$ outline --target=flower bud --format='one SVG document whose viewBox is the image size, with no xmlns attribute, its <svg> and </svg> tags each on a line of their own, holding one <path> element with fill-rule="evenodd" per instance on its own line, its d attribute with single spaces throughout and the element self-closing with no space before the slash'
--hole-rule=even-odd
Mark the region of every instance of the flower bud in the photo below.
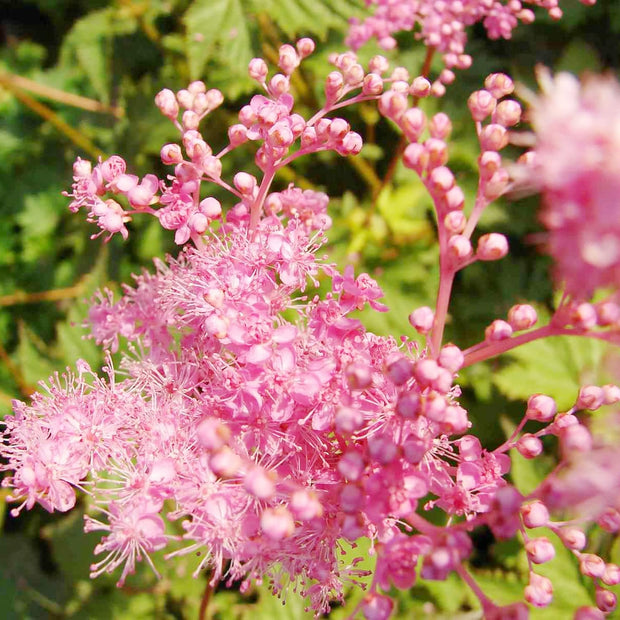
<svg viewBox="0 0 620 620">
<path fill-rule="evenodd" d="M 414 311 L 409 314 L 409 323 L 421 334 L 425 335 L 429 333 L 432 328 L 434 319 L 434 314 L 431 308 L 427 306 L 423 306 L 414 310 Z"/>
<path fill-rule="evenodd" d="M 580 388 L 578 397 L 574 407 L 578 409 L 596 410 L 604 404 L 605 398 L 605 394 L 602 388 L 594 385 L 588 385 Z"/>
<path fill-rule="evenodd" d="M 410 92 L 414 97 L 421 98 L 427 97 L 431 92 L 431 84 L 425 77 L 419 76 L 414 79 L 410 88 Z"/>
<path fill-rule="evenodd" d="M 525 458 L 530 459 L 537 457 L 542 453 L 543 447 L 542 443 L 539 438 L 531 434 L 526 433 L 517 441 L 516 448 L 521 455 Z"/>
<path fill-rule="evenodd" d="M 521 507 L 521 513 L 525 526 L 529 528 L 544 527 L 549 523 L 550 516 L 547 507 L 540 500 L 536 500 Z"/>
<path fill-rule="evenodd" d="M 470 95 L 467 103 L 473 118 L 475 121 L 480 122 L 492 114 L 496 106 L 496 100 L 490 92 L 486 90 L 479 90 Z"/>
<path fill-rule="evenodd" d="M 531 305 L 525 304 L 520 304 L 511 307 L 508 313 L 508 321 L 515 331 L 521 331 L 533 327 L 537 322 L 537 314 L 535 309 Z"/>
<path fill-rule="evenodd" d="M 479 260 L 486 261 L 498 260 L 506 256 L 508 252 L 508 241 L 504 235 L 497 233 L 489 233 L 479 237 L 476 256 Z"/>
<path fill-rule="evenodd" d="M 528 400 L 526 416 L 530 419 L 542 422 L 548 422 L 553 419 L 557 411 L 557 406 L 554 400 L 550 397 L 543 394 L 533 394 Z"/>
<path fill-rule="evenodd" d="M 541 538 L 531 539 L 525 544 L 525 549 L 528 555 L 528 557 L 533 563 L 538 564 L 546 563 L 555 557 L 555 550 L 550 540 L 545 537 L 539 537 Z"/>
<path fill-rule="evenodd" d="M 274 541 L 282 540 L 292 535 L 295 529 L 295 524 L 292 516 L 286 507 L 282 506 L 276 506 L 278 507 L 265 509 L 262 514 L 260 520 L 260 525 L 263 532 L 268 538 Z"/>
<path fill-rule="evenodd" d="M 485 342 L 495 342 L 508 339 L 512 336 L 513 330 L 509 323 L 500 319 L 495 319 L 485 330 Z"/>
<path fill-rule="evenodd" d="M 524 595 L 527 602 L 537 607 L 546 607 L 551 603 L 553 596 L 553 589 L 552 582 L 547 578 L 532 572 L 530 572 L 530 580 L 524 591 Z"/>
</svg>

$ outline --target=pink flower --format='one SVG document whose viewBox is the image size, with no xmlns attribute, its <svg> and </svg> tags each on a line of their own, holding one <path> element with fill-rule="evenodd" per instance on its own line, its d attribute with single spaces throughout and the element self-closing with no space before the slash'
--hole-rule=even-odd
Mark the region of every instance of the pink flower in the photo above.
<svg viewBox="0 0 620 620">
<path fill-rule="evenodd" d="M 617 216 L 617 196 L 620 191 L 620 134 L 616 129 L 620 124 L 620 87 L 613 77 L 590 78 L 581 83 L 570 74 L 560 73 L 554 78 L 541 71 L 539 76 L 543 93 L 533 104 L 532 122 L 536 133 L 535 155 L 530 174 L 542 191 L 545 204 L 540 217 L 548 230 L 548 252 L 555 258 L 554 274 L 559 284 L 563 284 L 568 292 L 577 297 L 587 299 L 599 287 L 618 287 L 620 283 L 620 221 Z"/>
</svg>

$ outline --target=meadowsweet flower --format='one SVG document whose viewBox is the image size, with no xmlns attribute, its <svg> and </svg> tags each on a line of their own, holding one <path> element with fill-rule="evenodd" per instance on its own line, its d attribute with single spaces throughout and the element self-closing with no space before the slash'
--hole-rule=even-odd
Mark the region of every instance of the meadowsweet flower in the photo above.
<svg viewBox="0 0 620 620">
<path fill-rule="evenodd" d="M 549 231 L 547 247 L 555 262 L 554 274 L 558 283 L 574 296 L 587 299 L 599 287 L 618 287 L 620 268 L 620 230 L 618 222 L 616 197 L 619 190 L 620 166 L 620 116 L 619 112 L 620 86 L 611 76 L 586 78 L 582 83 L 566 72 L 553 77 L 541 70 L 539 76 L 543 93 L 532 104 L 532 123 L 537 137 L 530 177 L 542 191 L 544 204 L 541 219 Z"/>
</svg>

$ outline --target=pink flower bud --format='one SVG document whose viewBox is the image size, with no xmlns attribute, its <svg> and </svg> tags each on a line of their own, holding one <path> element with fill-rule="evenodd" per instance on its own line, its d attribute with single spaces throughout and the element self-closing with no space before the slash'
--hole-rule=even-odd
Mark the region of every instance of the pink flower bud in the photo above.
<svg viewBox="0 0 620 620">
<path fill-rule="evenodd" d="M 322 516 L 323 512 L 323 508 L 315 492 L 311 490 L 301 489 L 294 492 L 291 496 L 289 507 L 296 518 L 302 520 L 307 521 Z"/>
<path fill-rule="evenodd" d="M 559 529 L 557 532 L 565 547 L 571 550 L 580 551 L 586 547 L 587 541 L 585 533 L 581 530 L 575 527 L 567 526 Z"/>
<path fill-rule="evenodd" d="M 427 151 L 429 160 L 429 168 L 432 168 L 443 165 L 447 162 L 448 156 L 447 144 L 442 140 L 434 138 L 430 138 L 423 143 Z"/>
<path fill-rule="evenodd" d="M 393 359 L 388 361 L 385 370 L 385 375 L 396 385 L 403 385 L 413 376 L 413 364 L 407 357 L 398 355 Z"/>
<path fill-rule="evenodd" d="M 442 431 L 447 435 L 461 434 L 467 431 L 471 426 L 468 417 L 467 410 L 458 405 L 448 405 L 445 410 L 442 417 Z"/>
<path fill-rule="evenodd" d="M 260 520 L 260 525 L 263 532 L 268 538 L 274 541 L 282 540 L 292 535 L 295 529 L 295 525 L 293 517 L 286 507 L 282 506 L 278 506 L 274 508 L 268 508 L 263 511 Z"/>
<path fill-rule="evenodd" d="M 445 397 L 435 391 L 430 391 L 423 402 L 423 414 L 429 419 L 435 422 L 443 423 L 447 404 Z"/>
<path fill-rule="evenodd" d="M 529 558 L 533 563 L 538 564 L 546 563 L 555 557 L 555 550 L 550 540 L 545 537 L 539 537 L 541 538 L 531 539 L 524 545 Z"/>
<path fill-rule="evenodd" d="M 410 88 L 410 92 L 414 97 L 421 98 L 427 97 L 431 92 L 431 83 L 425 77 L 419 76 L 414 79 Z"/>
<path fill-rule="evenodd" d="M 363 67 L 359 63 L 354 63 L 346 68 L 343 72 L 345 83 L 350 86 L 355 87 L 360 86 L 364 80 L 365 74 Z"/>
<path fill-rule="evenodd" d="M 518 102 L 511 100 L 505 100 L 500 102 L 499 102 L 492 116 L 492 122 L 499 124 L 505 127 L 510 127 L 515 125 L 520 121 L 521 115 L 521 107 Z"/>
<path fill-rule="evenodd" d="M 600 609 L 593 607 L 587 606 L 583 606 L 578 608 L 573 616 L 573 620 L 605 620 L 605 615 Z"/>
<path fill-rule="evenodd" d="M 233 124 L 228 129 L 228 135 L 231 146 L 235 147 L 247 141 L 247 128 L 242 124 Z"/>
<path fill-rule="evenodd" d="M 488 342 L 495 342 L 508 339 L 512 336 L 513 330 L 509 323 L 500 319 L 497 319 L 490 324 L 485 330 L 485 340 Z"/>
<path fill-rule="evenodd" d="M 362 610 L 365 620 L 388 620 L 392 613 L 394 606 L 394 601 L 389 596 L 377 594 L 373 592 L 365 597 L 362 606 Z"/>
<path fill-rule="evenodd" d="M 290 75 L 300 64 L 300 58 L 295 48 L 288 44 L 284 44 L 279 49 L 279 58 L 278 65 L 286 75 Z"/>
<path fill-rule="evenodd" d="M 521 513 L 525 526 L 529 528 L 544 527 L 549 523 L 550 516 L 547 507 L 540 500 L 536 500 L 521 507 Z"/>
<path fill-rule="evenodd" d="M 496 99 L 488 90 L 480 90 L 472 93 L 469 97 L 467 103 L 473 118 L 475 121 L 480 122 L 492 114 L 496 106 Z"/>
<path fill-rule="evenodd" d="M 452 344 L 448 344 L 443 346 L 439 354 L 438 361 L 441 366 L 454 374 L 460 370 L 464 362 L 464 356 L 460 348 Z"/>
<path fill-rule="evenodd" d="M 604 395 L 604 404 L 607 405 L 614 404 L 620 401 L 620 387 L 616 385 L 612 384 L 607 384 L 602 387 Z"/>
<path fill-rule="evenodd" d="M 602 326 L 615 325 L 620 319 L 620 307 L 615 302 L 604 302 L 596 306 L 597 316 L 597 324 Z"/>
<path fill-rule="evenodd" d="M 452 83 L 453 83 L 456 78 L 456 77 L 455 73 L 451 70 L 446 68 L 441 71 L 439 78 L 442 83 L 448 85 Z"/>
<path fill-rule="evenodd" d="M 446 91 L 445 85 L 438 80 L 437 80 L 432 83 L 431 88 L 431 95 L 438 98 L 443 96 Z"/>
<path fill-rule="evenodd" d="M 412 142 L 416 142 L 422 134 L 426 124 L 426 118 L 424 112 L 419 108 L 409 108 L 404 112 L 399 121 L 400 126 L 407 139 Z"/>
<path fill-rule="evenodd" d="M 606 563 L 605 570 L 601 578 L 602 582 L 606 585 L 610 586 L 614 586 L 620 584 L 620 568 L 618 565 L 611 563 Z"/>
<path fill-rule="evenodd" d="M 594 328 L 597 324 L 596 308 L 591 304 L 583 302 L 579 304 L 573 310 L 571 314 L 571 322 L 576 328 L 586 330 Z"/>
<path fill-rule="evenodd" d="M 172 90 L 168 89 L 164 89 L 158 93 L 155 98 L 155 105 L 159 108 L 163 115 L 170 119 L 174 120 L 178 117 L 179 107 L 176 98 Z"/>
<path fill-rule="evenodd" d="M 215 474 L 224 478 L 230 478 L 238 474 L 242 464 L 241 458 L 236 454 L 227 446 L 224 446 L 212 454 L 209 460 L 209 465 L 211 469 Z"/>
<path fill-rule="evenodd" d="M 275 473 L 268 472 L 261 467 L 254 467 L 246 473 L 244 480 L 244 486 L 245 490 L 259 500 L 267 500 L 273 497 L 276 491 L 275 478 Z"/>
<path fill-rule="evenodd" d="M 182 124 L 184 129 L 189 130 L 195 130 L 199 127 L 200 121 L 200 116 L 191 110 L 186 110 L 182 116 Z"/>
<path fill-rule="evenodd" d="M 315 49 L 315 43 L 312 39 L 307 37 L 303 37 L 297 41 L 296 46 L 298 52 L 302 59 L 305 58 L 313 53 Z"/>
<path fill-rule="evenodd" d="M 476 256 L 479 260 L 486 261 L 497 260 L 506 256 L 508 252 L 508 241 L 504 235 L 497 233 L 489 233 L 479 237 Z"/>
<path fill-rule="evenodd" d="M 364 418 L 362 410 L 345 406 L 341 406 L 337 411 L 334 418 L 334 424 L 338 433 L 349 435 L 363 427 L 364 423 Z"/>
<path fill-rule="evenodd" d="M 557 406 L 554 400 L 550 397 L 543 394 L 533 394 L 528 400 L 526 416 L 530 419 L 542 422 L 548 422 L 553 419 L 557 411 Z"/>
<path fill-rule="evenodd" d="M 454 176 L 450 169 L 444 166 L 440 166 L 433 169 L 428 177 L 427 184 L 431 192 L 435 194 L 444 194 L 450 190 L 454 185 L 455 181 Z"/>
<path fill-rule="evenodd" d="M 359 486 L 352 484 L 345 484 L 340 491 L 340 506 L 343 511 L 350 514 L 358 512 L 364 506 L 364 494 L 362 490 Z"/>
<path fill-rule="evenodd" d="M 219 201 L 213 197 L 207 197 L 199 203 L 199 208 L 200 212 L 210 219 L 216 219 L 220 217 L 222 210 L 221 205 Z"/>
<path fill-rule="evenodd" d="M 497 100 L 512 93 L 514 90 L 514 83 L 510 77 L 501 73 L 496 73 L 494 74 L 490 74 L 485 80 L 485 87 Z"/>
<path fill-rule="evenodd" d="M 462 235 L 453 235 L 448 241 L 448 254 L 453 261 L 457 264 L 469 258 L 473 252 L 470 240 L 466 237 Z"/>
<path fill-rule="evenodd" d="M 438 209 L 450 211 L 455 210 L 460 210 L 464 207 L 465 199 L 464 192 L 460 187 L 455 185 L 442 195 L 438 195 L 436 197 Z"/>
<path fill-rule="evenodd" d="M 386 72 L 389 68 L 389 62 L 385 57 L 380 55 L 376 55 L 371 58 L 369 62 L 369 71 L 376 74 L 380 75 Z"/>
<path fill-rule="evenodd" d="M 160 154 L 161 158 L 163 164 L 172 165 L 177 164 L 183 161 L 183 155 L 180 146 L 177 144 L 167 144 L 162 147 Z"/>
<path fill-rule="evenodd" d="M 272 95 L 276 97 L 283 94 L 288 92 L 290 87 L 290 83 L 288 77 L 282 74 L 275 74 L 269 82 L 269 91 Z"/>
<path fill-rule="evenodd" d="M 193 105 L 194 96 L 189 90 L 185 89 L 180 89 L 176 95 L 176 99 L 181 106 L 186 109 L 191 109 Z"/>
<path fill-rule="evenodd" d="M 338 99 L 341 93 L 342 89 L 344 85 L 344 78 L 342 74 L 338 71 L 334 71 L 327 75 L 325 86 L 325 93 L 327 102 L 332 102 Z"/>
<path fill-rule="evenodd" d="M 481 176 L 484 180 L 489 180 L 493 175 L 496 172 L 501 168 L 501 156 L 495 151 L 483 151 L 478 159 L 478 163 Z"/>
<path fill-rule="evenodd" d="M 398 121 L 403 114 L 408 108 L 408 103 L 407 96 L 394 90 L 390 90 L 383 93 L 379 99 L 379 110 L 381 114 L 393 120 Z"/>
<path fill-rule="evenodd" d="M 506 129 L 501 125 L 494 123 L 487 125 L 482 129 L 479 136 L 481 149 L 484 151 L 498 151 L 504 148 L 508 143 L 508 134 Z"/>
<path fill-rule="evenodd" d="M 347 156 L 357 155 L 362 150 L 363 144 L 362 138 L 357 132 L 350 131 L 342 138 L 341 143 L 336 149 L 340 155 Z"/>
<path fill-rule="evenodd" d="M 600 610 L 606 613 L 610 613 L 615 610 L 617 603 L 617 599 L 616 595 L 612 592 L 603 588 L 597 587 L 596 589 L 595 598 L 597 606 Z"/>
<path fill-rule="evenodd" d="M 197 93 L 194 97 L 192 108 L 193 111 L 200 116 L 202 116 L 209 111 L 209 101 L 206 93 Z"/>
<path fill-rule="evenodd" d="M 345 370 L 345 374 L 349 387 L 353 390 L 364 389 L 368 387 L 372 384 L 372 369 L 368 364 L 361 362 L 354 362 L 349 364 Z"/>
<path fill-rule="evenodd" d="M 428 165 L 429 161 L 429 156 L 427 150 L 422 144 L 416 143 L 412 143 L 407 146 L 403 155 L 403 162 L 406 167 L 415 170 L 420 175 L 424 172 Z"/>
<path fill-rule="evenodd" d="M 597 555 L 588 553 L 584 554 L 581 554 L 579 558 L 579 569 L 582 574 L 588 577 L 599 579 L 604 575 L 605 571 L 606 565 L 603 559 Z"/>
<path fill-rule="evenodd" d="M 580 388 L 578 397 L 574 407 L 577 409 L 581 409 L 596 410 L 604 404 L 605 398 L 604 390 L 600 387 L 592 385 L 588 385 Z"/>
<path fill-rule="evenodd" d="M 466 216 L 460 211 L 453 211 L 445 215 L 444 221 L 444 225 L 447 232 L 453 235 L 457 235 L 461 233 L 465 230 L 467 222 Z"/>
<path fill-rule="evenodd" d="M 109 183 L 115 181 L 119 176 L 124 174 L 126 170 L 126 163 L 124 159 L 117 155 L 113 155 L 101 163 L 100 168 L 103 179 Z M 86 162 L 90 165 L 90 162 Z"/>
<path fill-rule="evenodd" d="M 375 96 L 381 94 L 383 90 L 383 80 L 380 76 L 375 73 L 369 73 L 364 77 L 362 85 L 362 94 L 369 96 Z"/>
<path fill-rule="evenodd" d="M 416 417 L 420 409 L 420 396 L 417 391 L 411 390 L 400 395 L 397 401 L 395 409 L 400 416 L 406 419 L 412 419 Z"/>
<path fill-rule="evenodd" d="M 208 104 L 209 110 L 213 110 L 221 105 L 224 101 L 224 97 L 221 91 L 217 89 L 209 89 L 206 93 Z"/>
<path fill-rule="evenodd" d="M 406 461 L 411 464 L 417 464 L 421 462 L 424 456 L 429 450 L 429 443 L 423 439 L 413 436 L 408 437 L 402 445 L 403 455 Z"/>
<path fill-rule="evenodd" d="M 596 520 L 598 525 L 602 528 L 611 533 L 616 532 L 620 530 L 620 512 L 614 508 L 608 507 Z"/>
<path fill-rule="evenodd" d="M 431 308 L 427 306 L 423 306 L 414 310 L 414 311 L 410 313 L 408 319 L 410 324 L 420 333 L 424 335 L 428 334 L 432 328 L 434 319 L 434 314 Z"/>
<path fill-rule="evenodd" d="M 338 462 L 338 470 L 345 479 L 352 481 L 358 480 L 365 468 L 366 464 L 361 454 L 355 451 L 348 451 L 343 454 Z"/>
<path fill-rule="evenodd" d="M 92 172 L 92 166 L 91 162 L 87 160 L 82 160 L 79 156 L 73 164 L 73 175 L 76 179 L 90 176 Z"/>
<path fill-rule="evenodd" d="M 592 448 L 592 436 L 586 427 L 581 424 L 575 424 L 562 429 L 559 435 L 563 454 L 566 456 L 574 452 L 589 452 Z"/>
<path fill-rule="evenodd" d="M 382 465 L 386 465 L 392 462 L 396 457 L 398 452 L 398 448 L 391 438 L 383 435 L 371 435 L 368 439 L 368 448 L 370 456 L 372 459 Z"/>
<path fill-rule="evenodd" d="M 515 331 L 521 331 L 533 327 L 537 322 L 537 314 L 535 309 L 531 305 L 525 304 L 520 304 L 511 307 L 508 313 L 508 321 Z"/>
<path fill-rule="evenodd" d="M 238 190 L 243 195 L 251 196 L 257 186 L 257 182 L 256 178 L 252 175 L 244 172 L 240 172 L 235 175 L 233 179 L 233 183 Z"/>
<path fill-rule="evenodd" d="M 452 124 L 450 118 L 444 113 L 441 112 L 434 115 L 431 120 L 429 126 L 430 136 L 441 140 L 446 140 L 449 136 L 452 130 Z"/>
<path fill-rule="evenodd" d="M 530 459 L 537 457 L 542 453 L 543 447 L 542 443 L 539 438 L 531 434 L 525 434 L 517 441 L 516 448 L 523 457 Z"/>
<path fill-rule="evenodd" d="M 419 385 L 423 387 L 428 387 L 438 378 L 439 374 L 440 368 L 436 361 L 432 359 L 423 359 L 416 362 L 413 371 L 414 376 Z"/>
<path fill-rule="evenodd" d="M 537 607 L 546 607 L 551 603 L 553 596 L 553 587 L 551 581 L 547 578 L 532 572 L 530 572 L 530 580 L 524 591 L 524 595 L 527 602 Z"/>
</svg>

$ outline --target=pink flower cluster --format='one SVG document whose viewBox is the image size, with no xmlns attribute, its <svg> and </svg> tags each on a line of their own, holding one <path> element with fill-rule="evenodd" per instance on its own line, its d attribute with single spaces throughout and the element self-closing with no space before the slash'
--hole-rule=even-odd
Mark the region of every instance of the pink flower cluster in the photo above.
<svg viewBox="0 0 620 620">
<path fill-rule="evenodd" d="M 443 85 L 451 83 L 454 79 L 453 69 L 468 69 L 473 59 L 465 51 L 467 40 L 466 28 L 477 23 L 482 23 L 490 39 L 510 39 L 513 31 L 519 22 L 527 24 L 535 20 L 535 13 L 524 5 L 543 7 L 553 19 L 560 19 L 562 15 L 558 0 L 509 0 L 505 2 L 498 0 L 366 0 L 366 5 L 374 7 L 374 13 L 362 21 L 352 18 L 347 43 L 354 49 L 358 49 L 371 38 L 376 38 L 380 46 L 386 50 L 393 49 L 397 44 L 394 35 L 399 32 L 416 30 L 416 38 L 421 39 L 428 48 L 435 49 L 441 53 L 445 67 L 435 86 L 434 93 L 439 95 L 443 94 Z M 580 0 L 583 4 L 593 5 L 596 0 Z"/>
<path fill-rule="evenodd" d="M 548 251 L 554 258 L 554 273 L 557 280 L 573 297 L 589 299 L 596 289 L 610 287 L 615 289 L 620 286 L 620 223 L 617 217 L 617 196 L 620 191 L 620 141 L 618 129 L 620 125 L 620 86 L 613 77 L 587 78 L 581 83 L 569 73 L 561 73 L 554 77 L 541 70 L 539 76 L 543 93 L 533 101 L 532 120 L 536 137 L 536 148 L 524 158 L 529 167 L 528 180 L 543 192 L 544 204 L 541 219 L 549 232 L 547 241 Z"/>
<path fill-rule="evenodd" d="M 531 529 L 546 527 L 574 554 L 582 575 L 594 583 L 596 605 L 579 609 L 574 618 L 597 618 L 615 609 L 615 595 L 606 587 L 620 584 L 620 568 L 587 551 L 586 521 L 595 521 L 607 531 L 620 531 L 620 499 L 607 491 L 620 485 L 617 448 L 593 437 L 581 412 L 620 402 L 618 386 L 583 386 L 572 409 L 559 413 L 552 397 L 535 393 L 513 435 L 492 451 L 482 446 L 459 399 L 458 373 L 467 366 L 539 337 L 571 333 L 602 337 L 595 327 L 614 328 L 620 315 L 616 302 L 564 301 L 549 324 L 539 327 L 535 308 L 519 303 L 487 327 L 482 340 L 465 351 L 443 339 L 455 273 L 473 262 L 500 260 L 509 252 L 506 238 L 497 232 L 481 235 L 473 248 L 472 235 L 485 208 L 508 189 L 509 175 L 499 153 L 522 115 L 509 77 L 493 73 L 468 101 L 480 144 L 478 192 L 466 215 L 465 196 L 447 162 L 451 119 L 442 112 L 428 118 L 416 102 L 434 91 L 426 77 L 414 77 L 377 55 L 365 70 L 351 51 L 334 57 L 325 84 L 325 105 L 308 121 L 295 112 L 289 76 L 315 48 L 310 39 L 279 48 L 279 70 L 269 79 L 264 59 L 252 59 L 248 71 L 266 93 L 252 97 L 228 131 L 229 145 L 215 154 L 199 132 L 200 121 L 223 101 L 220 93 L 197 81 L 176 93 L 165 89 L 156 96 L 157 107 L 179 128 L 182 144 L 165 144 L 160 157 L 175 170 L 166 180 L 127 174 L 124 160 L 115 155 L 94 165 L 76 161 L 70 210 L 84 209 L 104 233 L 127 235 L 126 223 L 137 213 L 153 214 L 183 247 L 178 257 L 156 262 L 155 272 L 139 274 L 118 299 L 106 289 L 91 301 L 88 322 L 92 338 L 107 351 L 103 379 L 80 360 L 76 371 L 53 377 L 31 404 L 16 403 L 2 430 L 3 484 L 19 504 L 13 515 L 38 503 L 49 511 L 73 509 L 78 491 L 89 495 L 91 513 L 85 519 L 85 531 L 102 531 L 91 576 L 120 570 L 119 586 L 142 560 L 158 573 L 150 554 L 165 549 L 167 559 L 197 552 L 196 574 L 208 567 L 212 585 L 240 581 L 242 591 L 266 577 L 277 595 L 292 583 L 319 616 L 329 610 L 330 600 L 343 600 L 346 582 L 360 586 L 359 557 L 344 567 L 340 549 L 365 536 L 377 561 L 372 582 L 358 609 L 370 620 L 386 620 L 394 609 L 390 588 L 410 589 L 418 579 L 444 580 L 455 571 L 477 595 L 486 618 L 528 618 L 526 603 L 498 606 L 482 592 L 464 565 L 473 547 L 469 532 L 486 525 L 498 540 L 521 534 L 529 566 L 524 598 L 532 606 L 547 607 L 553 598 L 553 583 L 534 569 L 556 555 L 551 539 Z M 331 224 L 326 194 L 293 186 L 274 192 L 271 185 L 279 169 L 302 155 L 328 149 L 347 156 L 360 152 L 362 139 L 344 119 L 326 116 L 345 105 L 377 99 L 380 113 L 399 127 L 407 140 L 402 162 L 419 176 L 435 206 L 440 254 L 440 279 L 436 307 L 415 308 L 408 319 L 424 342 L 375 336 L 352 314 L 367 307 L 384 312 L 383 291 L 373 278 L 316 258 Z M 608 130 L 618 86 L 596 81 L 582 88 L 570 78 L 558 77 L 534 110 L 539 142 L 528 171 L 537 165 L 547 197 L 545 220 L 560 223 L 550 234 L 564 236 L 573 212 L 598 235 L 614 188 L 613 133 Z M 558 467 L 527 497 L 506 479 L 513 458 L 537 458 L 547 435 L 559 443 Z M 491 2 L 408 3 L 425 16 L 466 10 L 505 37 L 490 15 L 526 15 L 519 2 Z M 222 178 L 221 158 L 243 144 L 254 145 L 258 176 L 239 171 L 228 181 Z M 212 182 L 235 197 L 227 210 L 203 189 Z M 615 284 L 610 273 L 599 264 L 595 285 Z M 569 119 L 576 127 L 548 136 L 546 129 Z M 432 508 L 446 517 L 441 527 L 422 516 Z M 576 134 L 587 147 L 578 153 L 567 147 Z M 558 270 L 571 282 L 560 251 Z M 110 354 L 119 352 L 120 362 L 115 370 Z M 539 2 L 553 13 L 557 3 Z M 564 101 L 569 89 L 578 102 Z"/>
</svg>

